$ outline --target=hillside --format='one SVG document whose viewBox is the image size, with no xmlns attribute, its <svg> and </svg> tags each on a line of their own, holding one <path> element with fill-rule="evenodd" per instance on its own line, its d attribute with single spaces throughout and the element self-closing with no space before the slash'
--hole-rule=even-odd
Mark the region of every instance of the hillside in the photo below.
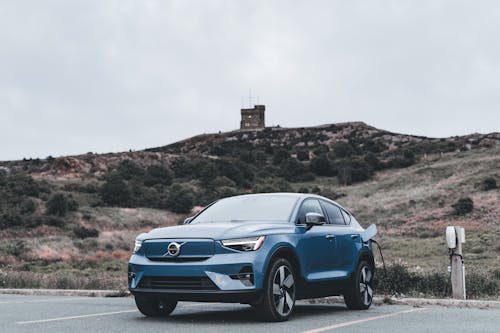
<svg viewBox="0 0 500 333">
<path fill-rule="evenodd" d="M 125 286 L 126 263 L 136 234 L 154 227 L 176 224 L 196 209 L 220 197 L 251 192 L 294 191 L 318 193 L 336 200 L 356 214 L 362 224 L 378 223 L 387 261 L 405 264 L 412 271 L 447 271 L 447 250 L 443 240 L 444 228 L 448 225 L 461 225 L 466 228 L 467 240 L 465 247 L 467 267 L 500 282 L 500 192 L 496 185 L 500 180 L 500 133 L 478 134 L 440 139 L 392 133 L 357 122 L 302 128 L 267 128 L 261 131 L 241 131 L 201 135 L 169 145 L 143 151 L 103 154 L 88 153 L 83 155 L 31 160 L 0 162 L 0 286 L 21 286 L 105 288 Z M 473 209 L 455 205 L 460 198 L 471 198 Z"/>
</svg>

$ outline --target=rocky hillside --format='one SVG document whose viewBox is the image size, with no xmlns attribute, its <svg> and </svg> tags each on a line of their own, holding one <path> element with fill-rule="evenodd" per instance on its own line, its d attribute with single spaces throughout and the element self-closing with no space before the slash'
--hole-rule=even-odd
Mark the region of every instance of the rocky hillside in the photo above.
<svg viewBox="0 0 500 333">
<path fill-rule="evenodd" d="M 283 191 L 313 192 L 335 199 L 355 213 L 363 224 L 375 223 L 379 225 L 388 260 L 403 263 L 413 270 L 433 270 L 446 268 L 447 255 L 442 236 L 445 225 L 462 225 L 466 227 L 468 240 L 466 248 L 470 265 L 500 279 L 500 202 L 497 184 L 500 180 L 500 133 L 477 134 L 439 139 L 393 133 L 356 122 L 304 128 L 267 128 L 261 131 L 241 131 L 201 135 L 166 146 L 139 151 L 105 154 L 88 154 L 53 158 L 0 162 L 0 286 L 91 287 L 115 287 L 124 283 L 123 274 L 135 235 L 153 227 L 175 224 L 201 206 L 217 198 L 241 193 Z M 104 280 L 96 281 L 96 270 Z"/>
</svg>

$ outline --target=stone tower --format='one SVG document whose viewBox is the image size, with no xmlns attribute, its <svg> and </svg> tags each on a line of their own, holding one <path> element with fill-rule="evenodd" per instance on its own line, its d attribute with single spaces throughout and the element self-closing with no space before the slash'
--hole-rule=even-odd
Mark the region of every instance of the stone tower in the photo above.
<svg viewBox="0 0 500 333">
<path fill-rule="evenodd" d="M 240 130 L 246 130 L 263 129 L 265 126 L 265 105 L 255 105 L 254 108 L 248 109 L 241 109 L 241 117 Z"/>
</svg>

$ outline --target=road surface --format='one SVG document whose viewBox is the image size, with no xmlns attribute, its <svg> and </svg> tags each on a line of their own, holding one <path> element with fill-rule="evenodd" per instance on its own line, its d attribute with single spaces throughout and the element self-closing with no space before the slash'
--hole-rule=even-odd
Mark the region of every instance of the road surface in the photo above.
<svg viewBox="0 0 500 333">
<path fill-rule="evenodd" d="M 122 333 L 133 332 L 194 332 L 199 333 L 203 332 L 226 333 L 262 332 L 266 333 L 281 332 L 304 333 L 337 332 L 440 332 L 500 332 L 500 309 L 487 310 L 464 308 L 426 307 L 414 307 L 403 305 L 392 305 L 372 306 L 368 311 L 348 311 L 343 304 L 321 305 L 313 305 L 299 302 L 293 316 L 288 322 L 278 323 L 265 323 L 257 321 L 251 306 L 236 304 L 198 303 L 181 302 L 169 318 L 146 318 L 138 312 L 132 298 L 102 298 L 59 296 L 38 296 L 0 295 L 0 332 L 118 332 Z"/>
</svg>

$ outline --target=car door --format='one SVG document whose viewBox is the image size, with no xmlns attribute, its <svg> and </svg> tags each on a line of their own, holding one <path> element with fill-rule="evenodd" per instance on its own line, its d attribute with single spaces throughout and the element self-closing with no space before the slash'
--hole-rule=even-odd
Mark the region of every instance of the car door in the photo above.
<svg viewBox="0 0 500 333">
<path fill-rule="evenodd" d="M 331 274 L 331 268 L 334 264 L 334 258 L 333 253 L 335 246 L 335 241 L 332 231 L 331 225 L 327 224 L 318 226 L 314 226 L 308 230 L 305 224 L 305 214 L 312 212 L 321 214 L 327 218 L 323 209 L 318 199 L 310 198 L 303 201 L 297 215 L 297 225 L 301 226 L 301 234 L 297 246 L 301 264 L 306 280 L 313 281 L 329 279 Z"/>
<path fill-rule="evenodd" d="M 334 235 L 335 243 L 335 247 L 332 260 L 331 275 L 332 278 L 342 278 L 346 277 L 350 274 L 353 265 L 357 260 L 358 249 L 361 244 L 361 239 L 359 233 L 357 233 L 349 226 L 347 217 L 351 217 L 343 209 L 332 203 L 321 199 L 321 204 L 326 213 L 329 224 L 331 227 L 330 232 Z"/>
</svg>

